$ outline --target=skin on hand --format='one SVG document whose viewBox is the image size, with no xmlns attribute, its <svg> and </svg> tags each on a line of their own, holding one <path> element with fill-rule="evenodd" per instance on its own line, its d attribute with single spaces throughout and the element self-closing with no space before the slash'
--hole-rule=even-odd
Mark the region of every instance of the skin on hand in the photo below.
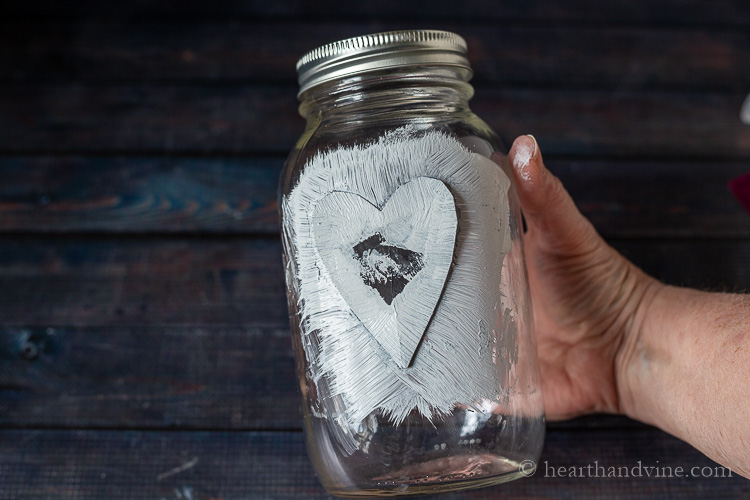
<svg viewBox="0 0 750 500">
<path fill-rule="evenodd" d="M 716 461 L 750 478 L 750 295 L 708 293 L 664 285 L 641 271 L 606 243 L 579 211 L 559 180 L 545 168 L 540 150 L 533 136 L 520 136 L 514 143 L 508 157 L 528 230 L 525 236 L 525 255 L 528 269 L 541 376 L 547 417 L 555 421 L 593 412 L 620 413 L 656 426 L 691 444 Z"/>
<path fill-rule="evenodd" d="M 525 238 L 525 252 L 529 275 L 541 375 L 547 417 L 551 420 L 565 419 L 592 412 L 622 413 L 618 370 L 625 364 L 621 354 L 637 319 L 637 311 L 648 290 L 661 285 L 625 259 L 602 239 L 588 220 L 582 216 L 560 181 L 544 167 L 541 153 L 533 136 L 522 136 L 516 140 L 509 154 L 516 188 L 528 228 Z"/>
</svg>

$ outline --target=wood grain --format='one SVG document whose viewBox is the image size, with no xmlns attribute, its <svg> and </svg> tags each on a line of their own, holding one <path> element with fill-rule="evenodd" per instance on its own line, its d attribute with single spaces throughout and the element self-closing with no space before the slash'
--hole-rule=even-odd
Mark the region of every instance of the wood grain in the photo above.
<svg viewBox="0 0 750 500">
<path fill-rule="evenodd" d="M 0 427 L 12 428 L 165 429 L 242 430 L 265 429 L 300 430 L 302 426 L 298 386 L 288 325 L 250 326 L 193 326 L 185 325 L 98 327 L 2 327 L 0 331 Z M 644 425 L 623 417 L 597 415 L 549 424 L 555 428 L 628 428 Z"/>
<path fill-rule="evenodd" d="M 298 388 L 288 325 L 263 327 L 250 324 L 246 326 L 206 326 L 48 327 L 2 327 L 0 334 L 0 426 L 60 428 L 243 429 L 301 429 Z"/>
<path fill-rule="evenodd" d="M 750 218 L 737 201 L 730 198 L 727 184 L 730 179 L 750 171 L 750 162 L 731 163 L 713 162 L 595 161 L 574 161 L 558 160 L 553 158 L 545 162 L 549 169 L 560 178 L 583 214 L 590 219 L 601 234 L 609 238 L 672 238 L 677 237 L 700 238 L 745 238 L 750 236 Z"/>
<path fill-rule="evenodd" d="M 403 28 L 400 22 L 357 24 L 321 24 L 277 22 L 199 22 L 184 23 L 165 22 L 107 23 L 14 22 L 0 26 L 0 38 L 14 50 L 0 52 L 0 78 L 19 81 L 85 81 L 94 83 L 203 82 L 271 82 L 288 85 L 296 81 L 295 63 L 306 51 L 330 42 L 379 30 Z M 463 34 L 469 45 L 469 56 L 474 72 L 473 83 L 479 87 L 522 86 L 553 88 L 638 89 L 671 88 L 745 91 L 750 85 L 750 33 L 705 28 L 680 30 L 665 28 L 583 26 L 539 26 L 534 24 L 470 25 L 422 20 L 408 26 L 446 29 Z"/>
<path fill-rule="evenodd" d="M 274 239 L 106 239 L 62 238 L 6 238 L 0 249 L 0 403 L 0 426 L 247 429 L 299 427 L 298 398 L 291 350 L 278 242 Z M 627 257 L 667 282 L 718 289 L 747 290 L 750 285 L 750 242 L 745 241 L 628 239 L 613 242 Z"/>
<path fill-rule="evenodd" d="M 103 88 L 71 84 L 59 85 L 0 85 L 0 154 L 27 153 L 43 154 L 72 152 L 90 154 L 119 152 L 216 154 L 225 153 L 288 153 L 302 132 L 303 122 L 296 114 L 295 89 L 291 87 L 247 86 L 196 87 L 192 86 L 107 86 Z M 508 142 L 519 135 L 533 131 L 548 154 L 637 156 L 718 159 L 742 158 L 750 158 L 750 128 L 742 124 L 737 117 L 745 95 L 719 93 L 529 90 L 486 90 L 477 93 L 472 107 Z"/>
<path fill-rule="evenodd" d="M 650 2 L 634 2 L 622 0 L 594 4 L 585 0 L 570 0 L 563 5 L 552 0 L 525 1 L 511 0 L 499 5 L 488 0 L 467 0 L 460 5 L 422 0 L 404 3 L 397 0 L 369 0 L 345 3 L 323 0 L 311 4 L 302 0 L 278 0 L 271 4 L 267 2 L 234 0 L 217 0 L 210 2 L 172 0 L 159 2 L 136 0 L 105 6 L 94 0 L 61 3 L 51 0 L 40 0 L 32 4 L 27 2 L 13 2 L 6 10 L 6 15 L 11 18 L 88 19 L 94 21 L 105 19 L 127 21 L 146 19 L 169 20 L 204 20 L 209 19 L 234 20 L 239 18 L 268 20 L 283 19 L 305 20 L 309 22 L 325 22 L 333 19 L 356 20 L 367 19 L 373 22 L 386 19 L 414 22 L 419 19 L 444 20 L 480 23 L 504 21 L 510 23 L 525 22 L 558 23 L 562 22 L 647 25 L 660 24 L 672 26 L 699 25 L 725 27 L 741 27 L 750 25 L 750 15 L 743 0 L 719 0 L 709 3 L 698 0 L 657 0 Z"/>
<path fill-rule="evenodd" d="M 473 108 L 509 142 L 517 135 L 535 132 L 551 170 L 562 179 L 581 209 L 622 254 L 665 282 L 718 290 L 749 290 L 750 220 L 724 188 L 729 179 L 750 170 L 750 129 L 737 118 L 750 84 L 750 11 L 745 0 L 568 1 L 442 2 L 384 0 L 341 3 L 328 0 L 111 2 L 42 0 L 4 5 L 0 28 L 0 472 L 0 498 L 161 498 L 328 498 L 314 476 L 303 441 L 278 238 L 276 190 L 280 167 L 304 127 L 297 110 L 294 63 L 303 52 L 323 43 L 368 32 L 407 27 L 431 27 L 458 31 L 468 38 L 476 76 Z M 494 488 L 444 498 L 549 497 L 592 498 L 749 497 L 750 482 L 740 478 L 544 478 L 545 467 L 650 465 L 716 468 L 715 464 L 683 442 L 625 417 L 592 416 L 550 425 L 540 471 L 534 477 Z"/>
<path fill-rule="evenodd" d="M 4 178 L 0 188 L 0 231 L 45 233 L 86 232 L 121 233 L 197 233 L 278 234 L 277 189 L 284 157 L 208 158 L 140 157 L 32 157 L 0 158 L 0 168 Z"/>
<path fill-rule="evenodd" d="M 80 156 L 42 157 L 0 157 L 3 181 L 0 185 L 0 232 L 48 233 L 83 232 L 89 233 L 274 234 L 278 232 L 277 183 L 285 157 L 269 156 L 196 158 L 182 157 L 84 157 Z M 606 237 L 639 237 L 750 238 L 750 219 L 726 188 L 729 180 L 750 170 L 750 162 L 682 162 L 678 161 L 568 160 L 552 156 L 546 158 L 547 165 L 563 182 L 582 211 Z"/>
<path fill-rule="evenodd" d="M 5 237 L 0 253 L 0 324 L 18 326 L 86 326 L 159 325 L 170 324 L 200 326 L 211 325 L 285 325 L 287 318 L 280 243 L 276 238 L 201 239 L 177 238 L 115 238 L 97 239 L 64 236 L 56 238 Z M 747 289 L 750 284 L 750 242 L 743 240 L 694 240 L 625 239 L 610 241 L 614 246 L 648 272 L 669 283 L 730 290 Z"/>
<path fill-rule="evenodd" d="M 300 430 L 302 426 L 299 392 L 288 325 L 250 326 L 198 326 L 166 325 L 78 327 L 69 326 L 41 327 L 0 327 L 0 428 L 207 430 L 252 430 L 257 429 Z M 548 423 L 551 429 L 628 429 L 645 425 L 624 417 L 605 415 L 593 415 L 568 421 Z"/>
<path fill-rule="evenodd" d="M 225 239 L 201 241 L 188 238 L 168 239 L 89 239 L 64 237 L 57 238 L 5 238 L 0 250 L 0 325 L 57 325 L 90 326 L 135 324 L 246 325 L 287 324 L 287 315 L 281 261 L 281 249 L 277 239 Z"/>
<path fill-rule="evenodd" d="M 302 433 L 256 432 L 178 432 L 43 430 L 2 430 L 0 434 L 0 468 L 3 474 L 0 495 L 4 498 L 38 499 L 63 496 L 84 499 L 119 498 L 163 498 L 167 499 L 202 498 L 238 499 L 243 498 L 329 498 L 318 482 L 306 454 Z M 685 443 L 651 427 L 625 431 L 604 429 L 578 432 L 549 431 L 535 476 L 489 488 L 443 495 L 447 499 L 492 499 L 504 496 L 515 498 L 555 498 L 563 494 L 575 498 L 598 498 L 605 494 L 625 498 L 644 498 L 653 499 L 694 497 L 697 491 L 710 498 L 746 498 L 750 491 L 750 482 L 721 468 Z M 593 476 L 598 466 L 605 469 L 627 467 L 631 477 L 551 477 L 551 468 L 576 468 L 576 473 L 590 464 Z M 688 477 L 647 477 L 644 467 L 657 467 L 678 468 Z M 700 478 L 702 472 L 716 477 Z"/>
</svg>

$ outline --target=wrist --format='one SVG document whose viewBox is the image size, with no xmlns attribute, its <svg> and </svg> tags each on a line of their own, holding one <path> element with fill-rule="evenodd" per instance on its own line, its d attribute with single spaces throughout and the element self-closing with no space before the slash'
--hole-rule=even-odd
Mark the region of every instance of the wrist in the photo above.
<svg viewBox="0 0 750 500">
<path fill-rule="evenodd" d="M 671 288 L 632 266 L 639 282 L 632 297 L 634 304 L 626 321 L 618 351 L 615 357 L 615 373 L 620 413 L 637 420 L 648 423 L 654 423 L 654 416 L 649 405 L 645 403 L 648 396 L 643 392 L 647 385 L 647 371 L 660 348 L 654 344 L 654 331 L 658 332 L 657 324 L 663 311 L 662 303 Z"/>
</svg>

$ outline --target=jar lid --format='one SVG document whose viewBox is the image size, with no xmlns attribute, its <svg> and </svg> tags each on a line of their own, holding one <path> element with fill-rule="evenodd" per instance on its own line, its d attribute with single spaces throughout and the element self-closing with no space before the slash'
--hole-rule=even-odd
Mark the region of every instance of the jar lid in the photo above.
<svg viewBox="0 0 750 500">
<path fill-rule="evenodd" d="M 467 56 L 467 44 L 461 36 L 451 32 L 435 30 L 403 30 L 378 33 L 351 38 L 324 45 L 309 52 L 299 59 L 296 65 L 300 90 L 298 95 L 315 86 L 328 81 L 359 73 L 381 69 L 408 66 L 419 64 L 458 66 L 472 71 Z"/>
</svg>

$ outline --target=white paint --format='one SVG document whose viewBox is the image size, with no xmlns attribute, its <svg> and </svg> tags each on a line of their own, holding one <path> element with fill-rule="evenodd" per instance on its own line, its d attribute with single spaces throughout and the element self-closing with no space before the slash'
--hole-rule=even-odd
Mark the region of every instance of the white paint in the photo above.
<svg viewBox="0 0 750 500">
<path fill-rule="evenodd" d="M 316 206 L 313 217 L 313 232 L 317 250 L 324 266 L 338 290 L 353 312 L 400 368 L 408 367 L 441 295 L 452 259 L 457 225 L 456 211 L 452 194 L 441 181 L 421 176 L 399 187 L 381 210 L 360 196 L 352 193 L 334 192 L 324 197 Z M 381 235 L 389 245 L 409 250 L 422 256 L 423 267 L 389 305 L 376 290 L 362 281 L 362 267 L 352 247 L 375 234 Z M 394 277 L 398 270 L 381 254 L 370 251 L 366 256 L 373 265 L 365 270 L 374 279 L 383 280 Z"/>
<path fill-rule="evenodd" d="M 173 476 L 179 474 L 196 466 L 199 461 L 199 457 L 195 457 L 187 462 L 177 467 L 165 472 L 160 474 L 156 477 L 156 481 L 159 482 L 163 480 Z"/>
<path fill-rule="evenodd" d="M 529 164 L 536 150 L 536 143 L 534 138 L 534 146 L 533 148 L 528 145 L 526 141 L 518 143 L 513 162 L 514 167 L 519 171 L 522 178 L 527 181 L 530 180 L 531 176 L 529 170 Z"/>
<path fill-rule="evenodd" d="M 372 434 L 376 414 L 396 425 L 414 411 L 431 420 L 449 414 L 459 405 L 477 408 L 486 400 L 501 401 L 507 394 L 506 381 L 516 340 L 516 325 L 506 311 L 500 291 L 502 260 L 510 248 L 509 179 L 497 164 L 466 149 L 458 140 L 443 133 L 403 128 L 387 134 L 372 144 L 325 151 L 307 162 L 294 189 L 282 200 L 283 240 L 287 256 L 287 279 L 300 328 L 308 369 L 306 377 L 316 385 L 316 395 L 310 400 L 312 414 L 325 416 L 334 439 L 345 454 L 364 449 L 364 439 Z M 348 292 L 348 270 L 318 248 L 336 247 L 336 237 L 332 231 L 329 242 L 322 244 L 315 223 L 318 206 L 334 193 L 351 193 L 371 204 L 368 220 L 353 221 L 345 216 L 339 224 L 330 223 L 344 234 L 348 225 L 373 228 L 386 220 L 410 220 L 416 215 L 408 212 L 423 202 L 399 202 L 393 214 L 376 216 L 389 210 L 389 200 L 398 195 L 400 187 L 424 178 L 440 181 L 452 194 L 458 219 L 453 261 L 440 296 L 438 280 L 433 283 L 434 290 L 412 294 L 412 300 L 440 297 L 411 363 L 404 369 L 403 347 L 390 340 L 377 339 L 371 330 L 379 330 L 361 319 L 363 305 L 352 306 L 352 302 L 364 301 L 365 291 Z M 394 225 L 391 231 L 403 230 L 402 242 L 409 238 L 408 221 Z M 336 200 L 335 205 L 364 204 L 349 198 Z M 415 302 L 414 306 L 428 312 L 432 307 Z M 322 213 L 332 214 L 331 209 L 321 208 Z M 373 301 L 381 298 L 369 292 Z M 342 267 L 344 276 L 336 276 Z M 438 232 L 451 233 L 442 227 Z"/>
</svg>

